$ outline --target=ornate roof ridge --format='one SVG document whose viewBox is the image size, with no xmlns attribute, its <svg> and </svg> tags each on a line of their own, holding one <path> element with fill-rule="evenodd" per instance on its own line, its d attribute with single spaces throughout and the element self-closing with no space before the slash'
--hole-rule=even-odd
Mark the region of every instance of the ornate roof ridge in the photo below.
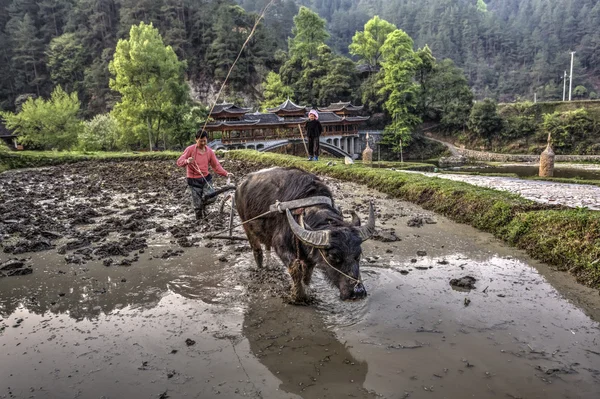
<svg viewBox="0 0 600 399">
<path fill-rule="evenodd" d="M 296 104 L 292 101 L 288 97 L 285 102 L 276 107 L 272 108 L 268 108 L 267 111 L 273 113 L 280 111 L 288 111 L 292 112 L 297 111 L 306 111 L 307 107 L 305 106 L 301 106 Z"/>
</svg>

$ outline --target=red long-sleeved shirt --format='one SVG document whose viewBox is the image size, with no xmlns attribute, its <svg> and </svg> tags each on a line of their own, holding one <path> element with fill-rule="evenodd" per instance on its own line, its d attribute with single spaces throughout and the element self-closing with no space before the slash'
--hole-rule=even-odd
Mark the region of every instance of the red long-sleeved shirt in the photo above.
<svg viewBox="0 0 600 399">
<path fill-rule="evenodd" d="M 208 168 L 209 164 L 216 173 L 222 176 L 227 176 L 228 172 L 223 169 L 216 157 L 213 150 L 207 146 L 205 148 L 205 152 L 201 153 L 198 149 L 196 143 L 186 148 L 183 153 L 177 161 L 177 165 L 181 167 L 187 167 L 187 171 L 186 174 L 188 178 L 200 178 L 208 175 Z M 188 164 L 186 160 L 190 157 L 194 158 L 195 162 Z M 201 176 L 198 172 L 198 169 L 202 174 Z"/>
</svg>

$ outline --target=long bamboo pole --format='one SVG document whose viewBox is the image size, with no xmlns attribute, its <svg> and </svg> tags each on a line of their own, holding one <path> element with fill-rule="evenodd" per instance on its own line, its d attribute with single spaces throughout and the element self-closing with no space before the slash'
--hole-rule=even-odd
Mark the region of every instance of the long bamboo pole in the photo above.
<svg viewBox="0 0 600 399">
<path fill-rule="evenodd" d="M 309 154 L 306 142 L 305 143 L 304 137 L 302 131 L 301 124 L 298 124 L 298 127 L 301 135 L 302 141 L 304 145 L 307 157 L 309 156 Z"/>
</svg>

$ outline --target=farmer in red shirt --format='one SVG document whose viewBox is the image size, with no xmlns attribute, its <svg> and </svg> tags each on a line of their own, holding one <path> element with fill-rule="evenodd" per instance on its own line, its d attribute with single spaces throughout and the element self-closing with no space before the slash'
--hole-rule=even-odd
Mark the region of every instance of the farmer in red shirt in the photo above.
<svg viewBox="0 0 600 399">
<path fill-rule="evenodd" d="M 197 220 L 201 219 L 204 207 L 203 199 L 203 195 L 213 191 L 212 184 L 212 177 L 208 170 L 209 164 L 214 172 L 222 176 L 232 176 L 232 174 L 223 169 L 216 157 L 212 149 L 207 146 L 208 135 L 205 131 L 201 130 L 196 133 L 196 144 L 187 147 L 177 161 L 178 166 L 187 168 L 187 183 L 191 192 L 193 205 Z"/>
</svg>

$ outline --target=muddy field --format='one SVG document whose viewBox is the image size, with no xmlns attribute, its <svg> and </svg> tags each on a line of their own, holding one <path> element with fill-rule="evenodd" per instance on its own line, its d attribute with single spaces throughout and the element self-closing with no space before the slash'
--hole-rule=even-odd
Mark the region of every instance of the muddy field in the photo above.
<svg viewBox="0 0 600 399">
<path fill-rule="evenodd" d="M 247 243 L 207 239 L 207 234 L 224 229 L 228 223 L 228 203 L 220 214 L 218 202 L 210 207 L 207 219 L 200 224 L 194 219 L 183 171 L 169 162 L 128 162 L 124 163 L 81 163 L 52 168 L 5 172 L 0 177 L 0 398 L 470 398 L 596 398 L 600 397 L 600 295 L 573 282 L 567 274 L 555 272 L 485 234 L 355 184 L 328 180 L 338 203 L 366 218 L 366 200 L 373 197 L 378 213 L 376 239 L 365 242 L 361 269 L 369 297 L 360 302 L 342 302 L 317 271 L 311 291 L 315 303 L 305 308 L 288 304 L 289 278 L 275 256 L 267 257 L 268 268 L 257 270 Z M 240 178 L 253 167 L 225 161 L 224 167 Z"/>
</svg>

